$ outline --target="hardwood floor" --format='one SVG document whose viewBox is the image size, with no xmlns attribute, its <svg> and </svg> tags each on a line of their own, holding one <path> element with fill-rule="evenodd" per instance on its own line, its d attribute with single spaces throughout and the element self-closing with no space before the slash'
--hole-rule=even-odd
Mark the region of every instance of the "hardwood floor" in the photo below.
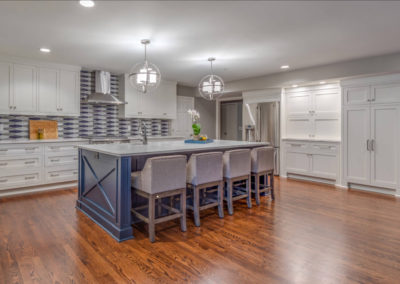
<svg viewBox="0 0 400 284">
<path fill-rule="evenodd" d="M 263 197 L 260 206 L 248 210 L 245 199 L 235 204 L 233 217 L 225 213 L 225 219 L 218 219 L 216 208 L 201 212 L 201 228 L 194 227 L 192 215 L 188 213 L 188 231 L 182 234 L 178 224 L 173 221 L 156 228 L 156 243 L 150 244 L 145 226 L 134 227 L 135 239 L 121 243 L 116 242 L 84 215 L 74 208 L 77 194 L 75 189 L 0 200 L 0 283 L 158 283 L 181 282 L 212 283 L 400 283 L 400 200 L 390 197 L 366 193 L 342 190 L 327 186 L 276 178 L 276 200 L 272 203 Z"/>
</svg>

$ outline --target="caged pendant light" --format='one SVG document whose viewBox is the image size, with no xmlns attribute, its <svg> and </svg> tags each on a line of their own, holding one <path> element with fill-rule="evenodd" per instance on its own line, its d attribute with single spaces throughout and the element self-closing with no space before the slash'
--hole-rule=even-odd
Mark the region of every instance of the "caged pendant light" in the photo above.
<svg viewBox="0 0 400 284">
<path fill-rule="evenodd" d="M 222 78 L 218 76 L 213 74 L 213 63 L 216 59 L 213 57 L 207 58 L 211 65 L 211 74 L 204 77 L 200 82 L 198 87 L 200 93 L 202 97 L 208 100 L 214 100 L 218 98 L 223 95 L 224 85 Z"/>
<path fill-rule="evenodd" d="M 136 88 L 140 92 L 145 94 L 150 93 L 155 90 L 159 86 L 161 79 L 161 75 L 159 70 L 157 66 L 147 61 L 147 45 L 150 44 L 150 40 L 144 39 L 140 41 L 144 45 L 145 51 L 144 62 L 139 63 L 134 66 L 131 70 L 129 77 L 130 82 L 132 86 Z"/>
</svg>

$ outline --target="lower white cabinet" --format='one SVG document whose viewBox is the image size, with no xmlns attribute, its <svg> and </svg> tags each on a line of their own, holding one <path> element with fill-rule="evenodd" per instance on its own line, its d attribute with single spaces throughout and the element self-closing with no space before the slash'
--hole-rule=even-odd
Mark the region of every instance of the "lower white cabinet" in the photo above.
<svg viewBox="0 0 400 284">
<path fill-rule="evenodd" d="M 308 177 L 313 177 L 335 181 L 335 183 L 339 182 L 340 174 L 339 168 L 340 154 L 340 143 L 338 142 L 315 141 L 299 140 L 285 140 L 283 146 L 284 168 L 283 173 L 290 176 L 292 174 Z"/>
<path fill-rule="evenodd" d="M 38 187 L 49 186 L 59 183 L 70 182 L 76 182 L 78 179 L 78 145 L 88 143 L 84 139 L 83 141 L 59 142 L 32 142 L 24 144 L 0 144 L 0 197 L 4 196 L 33 191 L 37 191 Z"/>
</svg>

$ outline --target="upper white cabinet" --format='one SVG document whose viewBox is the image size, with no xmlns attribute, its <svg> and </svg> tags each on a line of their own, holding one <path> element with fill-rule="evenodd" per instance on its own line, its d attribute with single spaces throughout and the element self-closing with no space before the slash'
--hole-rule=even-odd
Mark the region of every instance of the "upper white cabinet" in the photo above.
<svg viewBox="0 0 400 284">
<path fill-rule="evenodd" d="M 12 65 L 8 63 L 6 63 L 0 62 L 0 112 L 4 114 L 10 112 L 12 107 L 11 88 L 11 83 L 10 85 L 11 79 Z"/>
<path fill-rule="evenodd" d="M 21 63 L 23 60 L 10 60 L 10 62 L 0 62 L 0 114 L 42 115 L 75 116 L 79 116 L 80 110 L 80 94 L 79 90 L 80 84 L 80 67 L 37 63 L 29 62 L 29 64 Z"/>
<path fill-rule="evenodd" d="M 163 80 L 155 91 L 149 94 L 145 94 L 141 93 L 131 86 L 129 82 L 128 74 L 120 75 L 119 82 L 119 95 L 121 99 L 127 102 L 127 104 L 119 106 L 119 117 L 124 118 L 140 118 L 171 119 L 176 119 L 176 114 L 177 97 L 176 90 L 177 82 L 167 81 Z"/>
<path fill-rule="evenodd" d="M 20 114 L 34 114 L 37 110 L 37 71 L 36 67 L 28 65 L 14 64 L 13 66 L 12 95 L 12 112 Z"/>
<path fill-rule="evenodd" d="M 307 139 L 331 139 L 340 140 L 340 87 L 336 84 L 328 84 L 324 85 L 312 86 L 305 87 L 285 89 L 286 138 Z"/>
</svg>

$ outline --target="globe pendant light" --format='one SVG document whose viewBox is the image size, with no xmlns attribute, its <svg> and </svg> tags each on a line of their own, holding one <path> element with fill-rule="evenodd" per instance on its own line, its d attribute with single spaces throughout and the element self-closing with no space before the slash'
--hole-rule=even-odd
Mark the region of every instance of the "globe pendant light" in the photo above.
<svg viewBox="0 0 400 284">
<path fill-rule="evenodd" d="M 140 92 L 145 94 L 150 93 L 156 89 L 159 85 L 161 80 L 161 75 L 159 70 L 157 66 L 147 61 L 147 45 L 150 44 L 150 40 L 144 38 L 141 42 L 145 48 L 145 53 L 144 62 L 136 64 L 131 70 L 129 75 L 129 79 L 132 86 L 136 88 Z"/>
<path fill-rule="evenodd" d="M 224 85 L 222 78 L 218 76 L 213 74 L 213 63 L 216 59 L 213 57 L 207 58 L 211 65 L 211 74 L 204 77 L 200 82 L 198 87 L 200 93 L 202 97 L 208 100 L 214 100 L 218 98 L 223 95 Z"/>
</svg>

